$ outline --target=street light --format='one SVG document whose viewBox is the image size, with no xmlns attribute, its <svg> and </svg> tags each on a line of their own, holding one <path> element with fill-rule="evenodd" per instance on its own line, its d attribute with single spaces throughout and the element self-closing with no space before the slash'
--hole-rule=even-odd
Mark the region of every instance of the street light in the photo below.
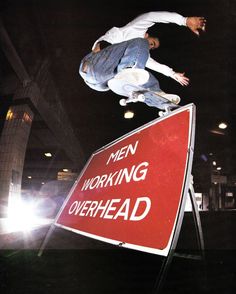
<svg viewBox="0 0 236 294">
<path fill-rule="evenodd" d="M 132 119 L 134 116 L 134 112 L 130 110 L 126 110 L 128 111 L 125 111 L 124 116 L 125 119 Z"/>
<path fill-rule="evenodd" d="M 221 129 L 226 129 L 228 125 L 226 124 L 228 123 L 222 122 L 220 123 L 219 123 L 218 127 Z"/>
</svg>

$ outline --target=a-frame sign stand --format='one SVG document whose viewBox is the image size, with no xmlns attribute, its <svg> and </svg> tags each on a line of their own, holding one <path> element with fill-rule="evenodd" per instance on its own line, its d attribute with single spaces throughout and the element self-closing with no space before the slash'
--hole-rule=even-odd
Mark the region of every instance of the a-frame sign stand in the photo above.
<svg viewBox="0 0 236 294">
<path fill-rule="evenodd" d="M 175 251 L 179 236 L 184 215 L 184 210 L 179 216 L 178 222 L 180 225 L 177 224 L 174 234 L 171 246 L 169 253 L 163 260 L 162 265 L 160 270 L 155 284 L 153 290 L 153 294 L 159 294 L 161 291 L 164 285 L 169 267 L 170 267 L 173 257 L 178 257 L 196 260 L 201 260 L 205 264 L 205 252 L 204 241 L 201 223 L 200 216 L 197 205 L 193 184 L 193 179 L 192 177 L 188 192 L 188 196 L 190 199 L 192 207 L 192 211 L 194 222 L 198 247 L 199 249 L 199 255 L 182 254 L 175 252 Z M 49 239 L 55 228 L 56 227 L 52 224 L 42 245 L 37 256 L 41 256 Z"/>
<path fill-rule="evenodd" d="M 168 116 L 153 121 L 127 134 L 106 146 L 95 152 L 88 162 L 64 203 L 55 220 L 51 226 L 41 247 L 38 255 L 41 256 L 46 245 L 55 227 L 60 227 L 93 238 L 117 245 L 129 248 L 137 249 L 137 241 L 139 250 L 142 244 L 142 251 L 155 253 L 163 256 L 163 262 L 153 290 L 155 294 L 159 293 L 163 287 L 167 272 L 174 256 L 204 260 L 204 243 L 200 217 L 196 201 L 193 185 L 193 178 L 191 174 L 193 155 L 193 149 L 195 133 L 195 106 L 191 104 L 182 107 L 172 113 Z M 160 240 L 155 237 L 155 225 L 150 233 L 156 243 L 152 245 L 152 251 L 147 250 L 146 244 L 142 234 L 138 235 L 139 241 L 136 234 L 131 237 L 135 238 L 128 245 L 124 242 L 120 243 L 125 237 L 119 229 L 120 221 L 110 223 L 115 229 L 109 231 L 109 235 L 102 229 L 106 228 L 106 223 L 99 218 L 100 224 L 98 227 L 95 216 L 89 218 L 89 228 L 82 226 L 85 222 L 83 218 L 86 213 L 79 213 L 78 204 L 83 202 L 87 194 L 90 203 L 104 200 L 102 191 L 97 199 L 97 193 L 91 193 L 90 190 L 83 190 L 81 178 L 90 179 L 92 174 L 96 178 L 100 175 L 105 175 L 112 174 L 107 159 L 113 158 L 118 150 L 123 150 L 124 146 L 130 146 L 138 146 L 142 152 L 137 152 L 137 159 L 133 153 L 132 160 L 137 160 L 138 163 L 142 162 L 149 167 L 148 178 L 142 181 L 142 189 L 146 189 L 148 184 L 149 193 L 152 200 L 155 211 L 152 215 L 152 223 L 157 222 L 157 215 L 162 216 L 161 222 L 158 218 L 159 224 L 165 223 L 165 226 L 159 226 L 159 230 L 168 229 L 168 236 Z M 190 198 L 198 245 L 201 256 L 195 256 L 187 254 L 177 254 L 176 248 L 183 220 L 187 196 Z M 155 172 L 161 158 L 165 159 L 165 163 L 161 163 L 171 171 L 175 171 L 182 167 L 181 173 L 168 173 L 168 183 L 173 182 L 173 178 L 178 179 L 178 188 L 181 193 L 175 193 L 167 190 L 167 186 L 161 186 L 163 177 Z M 150 184 L 156 180 L 158 175 L 160 184 L 158 197 L 160 201 L 165 201 L 171 197 L 173 204 L 171 222 L 166 222 L 166 216 L 158 205 L 155 189 L 150 190 Z M 165 155 L 169 146 L 175 146 L 175 152 L 171 152 L 178 154 L 178 160 L 174 160 Z M 123 184 L 132 199 L 136 200 L 137 196 L 132 189 L 133 185 L 128 185 L 130 181 Z M 128 165 L 129 157 L 125 157 L 123 162 L 119 168 L 121 172 Z M 162 147 L 159 151 L 159 158 L 155 152 L 156 145 L 160 140 L 162 143 Z M 162 130 L 170 130 L 170 133 L 175 135 L 166 135 L 163 141 L 163 134 Z M 130 223 L 126 223 L 126 229 L 132 231 L 133 226 L 128 227 Z M 120 232 L 119 236 L 113 236 L 113 231 Z M 150 222 L 146 222 L 146 228 L 150 228 Z M 108 192 L 112 189 L 112 185 L 106 188 Z M 116 197 L 120 198 L 119 189 Z M 75 217 L 82 221 L 75 221 Z M 115 198 L 114 189 L 112 194 Z M 103 189 L 97 189 L 98 192 Z"/>
<path fill-rule="evenodd" d="M 201 221 L 199 212 L 196 200 L 193 184 L 193 178 L 191 175 L 191 181 L 188 192 L 188 196 L 190 199 L 192 208 L 192 212 L 193 216 L 197 242 L 199 253 L 199 255 L 193 255 L 175 252 L 178 240 L 181 227 L 184 214 L 184 209 L 179 216 L 179 221 L 180 225 L 177 224 L 174 234 L 170 250 L 168 255 L 164 259 L 160 270 L 153 290 L 153 294 L 159 294 L 161 291 L 164 285 L 169 267 L 170 267 L 173 257 L 178 257 L 196 260 L 199 260 L 205 263 L 205 248 L 203 235 Z"/>
</svg>

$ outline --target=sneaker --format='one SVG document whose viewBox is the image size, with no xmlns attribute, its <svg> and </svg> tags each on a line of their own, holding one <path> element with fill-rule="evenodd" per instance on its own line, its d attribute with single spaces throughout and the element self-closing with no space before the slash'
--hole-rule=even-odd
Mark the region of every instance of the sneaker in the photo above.
<svg viewBox="0 0 236 294">
<path fill-rule="evenodd" d="M 141 85 L 147 82 L 149 78 L 149 74 L 146 70 L 142 69 L 134 68 L 127 68 L 125 69 L 124 69 L 115 76 L 115 79 L 118 79 L 126 81 L 128 84 L 137 85 Z"/>
<path fill-rule="evenodd" d="M 179 104 L 180 100 L 181 100 L 179 96 L 174 94 L 168 94 L 162 91 L 161 92 L 157 92 L 157 94 L 173 103 L 178 104 Z"/>
</svg>

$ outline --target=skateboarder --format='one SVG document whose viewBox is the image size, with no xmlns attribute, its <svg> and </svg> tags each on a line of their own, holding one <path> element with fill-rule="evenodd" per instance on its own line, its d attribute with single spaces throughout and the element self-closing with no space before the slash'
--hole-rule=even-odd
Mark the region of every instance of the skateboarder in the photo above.
<svg viewBox="0 0 236 294">
<path fill-rule="evenodd" d="M 148 28 L 157 23 L 174 23 L 181 26 L 186 26 L 194 33 L 198 35 L 200 30 L 205 30 L 206 21 L 204 17 L 184 17 L 176 13 L 170 12 L 151 12 L 140 15 L 123 27 L 114 27 L 108 31 L 95 42 L 90 53 L 83 58 L 80 65 L 79 72 L 87 85 L 93 89 L 99 91 L 109 91 L 108 82 L 118 74 L 123 76 L 119 78 L 128 79 L 130 83 L 134 80 L 140 84 L 144 88 L 161 93 L 163 97 L 165 94 L 160 88 L 158 80 L 149 72 L 149 77 L 143 77 L 134 69 L 142 69 L 147 68 L 163 74 L 172 78 L 183 86 L 188 86 L 189 80 L 184 73 L 176 72 L 166 65 L 159 63 L 150 57 L 150 50 L 158 48 L 160 44 L 158 38 L 150 36 L 147 32 Z M 173 101 L 177 103 L 180 101 Z"/>
</svg>

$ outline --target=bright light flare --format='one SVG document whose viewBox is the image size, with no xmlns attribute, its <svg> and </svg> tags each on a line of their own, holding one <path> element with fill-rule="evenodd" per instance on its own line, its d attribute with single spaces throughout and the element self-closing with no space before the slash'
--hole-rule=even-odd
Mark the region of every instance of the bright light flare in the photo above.
<svg viewBox="0 0 236 294">
<path fill-rule="evenodd" d="M 28 203 L 21 200 L 20 200 L 16 202 L 15 202 L 8 207 L 8 216 L 5 222 L 6 230 L 8 232 L 14 232 L 21 231 L 28 232 L 34 228 L 38 226 L 46 224 L 45 221 L 47 220 L 38 217 L 36 216 L 34 204 L 32 203 Z"/>
</svg>

